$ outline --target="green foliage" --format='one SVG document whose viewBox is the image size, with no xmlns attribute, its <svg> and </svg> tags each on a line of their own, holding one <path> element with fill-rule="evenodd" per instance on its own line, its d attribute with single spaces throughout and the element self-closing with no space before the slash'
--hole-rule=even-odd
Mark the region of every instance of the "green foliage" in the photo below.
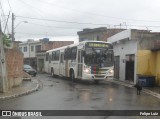
<svg viewBox="0 0 160 119">
<path fill-rule="evenodd" d="M 8 47 L 12 46 L 11 45 L 11 39 L 10 41 L 9 36 L 8 38 L 6 34 L 4 34 L 2 40 L 3 38 L 3 44 Z"/>
</svg>

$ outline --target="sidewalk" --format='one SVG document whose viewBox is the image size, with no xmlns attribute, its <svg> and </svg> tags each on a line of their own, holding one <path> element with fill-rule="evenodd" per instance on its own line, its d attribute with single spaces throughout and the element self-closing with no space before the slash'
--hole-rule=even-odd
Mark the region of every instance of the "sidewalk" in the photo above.
<svg viewBox="0 0 160 119">
<path fill-rule="evenodd" d="M 38 90 L 39 86 L 38 80 L 36 78 L 32 78 L 31 80 L 26 79 L 21 82 L 23 83 L 19 86 L 11 89 L 6 93 L 0 93 L 0 100 L 4 100 L 17 97 L 20 96 L 28 94 Z"/>
<path fill-rule="evenodd" d="M 151 95 L 160 99 L 160 87 L 143 87 L 142 91 L 146 93 Z M 125 82 L 114 79 L 108 79 L 110 80 L 106 80 L 120 85 L 128 86 L 126 87 L 134 88 L 134 84 L 132 83 Z"/>
</svg>

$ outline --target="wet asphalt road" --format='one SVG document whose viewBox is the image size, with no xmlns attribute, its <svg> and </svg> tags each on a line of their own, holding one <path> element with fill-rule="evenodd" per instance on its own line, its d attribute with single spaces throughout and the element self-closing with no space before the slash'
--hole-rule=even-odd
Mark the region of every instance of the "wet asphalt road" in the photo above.
<svg viewBox="0 0 160 119">
<path fill-rule="evenodd" d="M 52 78 L 50 75 L 46 74 L 40 74 L 35 78 L 39 79 L 41 85 L 39 91 L 32 93 L 28 95 L 8 100 L 2 101 L 0 101 L 0 109 L 3 110 L 144 110 L 160 110 L 160 101 L 159 99 L 145 93 L 141 93 L 141 95 L 137 95 L 136 93 L 136 89 L 127 87 L 109 82 L 105 81 L 104 81 L 97 85 L 92 82 L 84 81 L 77 81 L 73 83 L 69 79 L 57 78 Z M 64 117 L 59 116 L 61 117 L 44 117 L 42 118 L 45 119 L 53 119 L 51 118 L 58 119 L 56 118 L 61 119 L 61 118 L 68 119 L 82 119 L 80 118 L 87 119 L 117 119 L 121 118 L 134 119 L 146 119 L 146 117 L 135 117 L 129 116 L 131 117 L 105 116 L 99 116 L 101 117 L 95 116 L 94 117 L 88 116 L 80 116 Z M 10 119 L 33 119 L 41 119 L 42 117 L 13 117 L 11 118 L 7 117 Z M 157 118 L 157 119 L 160 117 L 155 117 L 152 119 Z M 153 117 L 149 117 L 147 118 L 151 118 Z"/>
</svg>

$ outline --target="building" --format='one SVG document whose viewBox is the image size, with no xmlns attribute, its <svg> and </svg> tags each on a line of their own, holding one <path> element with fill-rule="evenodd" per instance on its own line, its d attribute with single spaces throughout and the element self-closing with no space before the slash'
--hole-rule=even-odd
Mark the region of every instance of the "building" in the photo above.
<svg viewBox="0 0 160 119">
<path fill-rule="evenodd" d="M 117 79 L 123 81 L 131 82 L 132 83 L 136 83 L 137 80 L 139 80 L 140 76 L 151 77 L 155 77 L 157 86 L 158 85 L 160 85 L 160 33 L 156 33 L 145 30 L 141 30 L 131 29 L 130 30 L 126 30 L 119 33 L 109 38 L 108 37 L 108 41 L 113 43 L 115 59 L 114 68 L 115 73 L 114 76 Z"/>
<path fill-rule="evenodd" d="M 18 46 L 19 42 L 15 41 L 13 43 L 13 48 L 11 49 L 6 49 L 5 47 L 5 53 L 6 65 L 7 73 L 8 83 L 8 87 L 9 89 L 13 87 L 19 86 L 22 82 L 24 72 L 23 74 L 23 53 L 19 51 Z"/>
<path fill-rule="evenodd" d="M 84 31 L 81 31 L 77 32 L 77 33 L 79 37 L 79 42 L 89 40 L 105 41 L 107 41 L 107 38 L 114 35 L 115 34 L 116 34 L 124 30 L 125 29 L 108 29 L 105 27 L 99 27 L 101 28 L 90 29 L 88 28 L 82 30 Z"/>
<path fill-rule="evenodd" d="M 34 39 L 29 39 L 27 42 L 19 43 L 19 46 L 20 52 L 21 50 L 24 55 L 24 64 L 28 64 L 32 66 L 33 68 L 37 69 L 38 65 L 37 67 L 37 64 L 40 64 L 36 62 L 38 61 L 37 60 L 41 62 L 42 61 L 43 62 L 44 62 L 44 58 L 41 58 L 37 59 L 37 53 L 38 55 L 42 52 L 44 52 L 51 49 L 61 47 L 67 45 L 73 44 L 75 42 L 71 41 L 49 41 L 49 39 L 47 38 L 43 38 L 45 39 L 41 39 L 37 41 L 32 40 Z M 41 64 L 44 65 L 41 63 L 39 63 Z"/>
</svg>

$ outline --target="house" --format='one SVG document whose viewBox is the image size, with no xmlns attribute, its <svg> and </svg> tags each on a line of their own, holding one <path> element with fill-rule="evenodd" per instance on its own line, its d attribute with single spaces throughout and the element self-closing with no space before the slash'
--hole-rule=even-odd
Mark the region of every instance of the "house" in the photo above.
<svg viewBox="0 0 160 119">
<path fill-rule="evenodd" d="M 156 83 L 158 85 L 160 85 L 160 33 L 157 33 L 151 32 L 147 30 L 143 30 L 129 29 L 130 30 L 125 30 L 121 32 L 116 34 L 108 39 L 108 43 L 109 42 L 113 43 L 115 60 L 114 65 L 114 77 L 119 80 L 124 81 L 126 81 L 132 83 L 136 83 L 136 82 L 141 76 L 150 77 L 155 77 Z"/>
<path fill-rule="evenodd" d="M 28 41 L 21 43 L 19 43 L 19 49 L 24 55 L 24 64 L 28 64 L 31 65 L 31 66 L 39 71 L 43 70 L 42 69 L 43 64 L 44 66 L 44 57 L 45 57 L 44 55 L 45 51 L 55 48 L 61 47 L 67 45 L 73 44 L 75 42 L 71 41 L 49 41 L 49 39 L 48 38 L 45 38 L 35 41 L 32 39 L 28 39 Z M 41 57 L 36 57 L 39 56 Z"/>
<path fill-rule="evenodd" d="M 89 40 L 105 41 L 107 41 L 107 38 L 114 35 L 115 34 L 116 34 L 126 29 L 118 29 L 112 28 L 114 29 L 109 29 L 105 27 L 100 27 L 98 28 L 91 29 L 89 28 L 83 29 L 83 31 L 81 31 L 77 32 L 77 33 L 79 37 L 79 42 Z"/>
</svg>

